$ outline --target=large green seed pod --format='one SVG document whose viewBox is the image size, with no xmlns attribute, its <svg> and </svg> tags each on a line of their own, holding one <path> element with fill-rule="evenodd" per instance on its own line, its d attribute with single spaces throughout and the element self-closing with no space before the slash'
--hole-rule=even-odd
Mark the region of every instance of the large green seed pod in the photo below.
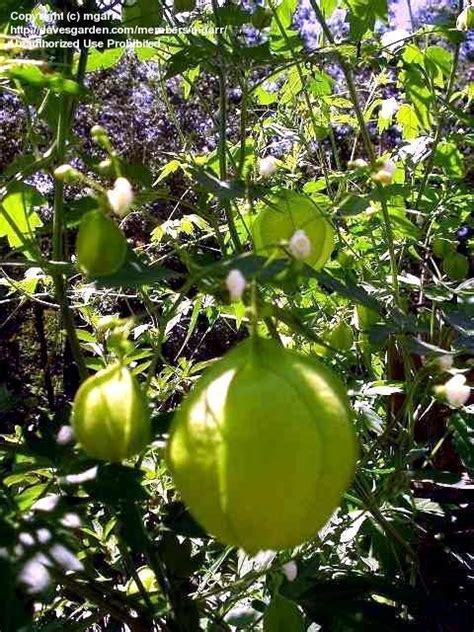
<svg viewBox="0 0 474 632">
<path fill-rule="evenodd" d="M 264 549 L 280 549 L 295 546 L 316 535 L 338 505 L 352 478 L 357 452 L 349 405 L 343 386 L 333 374 L 319 362 L 283 348 L 271 341 L 252 338 L 239 345 L 211 367 L 199 381 L 174 418 L 167 448 L 167 463 L 183 499 L 202 526 L 224 543 L 241 547 L 251 554 Z"/>
<path fill-rule="evenodd" d="M 329 258 L 334 248 L 334 230 L 323 214 L 321 206 L 327 207 L 327 203 L 316 203 L 306 196 L 292 191 L 282 190 L 276 195 L 270 198 L 267 204 L 263 206 L 253 222 L 252 231 L 254 243 L 257 253 L 264 255 L 276 254 L 285 257 L 285 251 L 281 246 L 282 242 L 289 242 L 296 231 L 303 230 L 308 238 L 311 246 L 309 255 L 304 262 L 316 269 L 322 268 Z"/>
<path fill-rule="evenodd" d="M 121 230 L 112 219 L 99 210 L 93 210 L 86 213 L 81 220 L 76 242 L 76 254 L 78 265 L 82 272 L 92 277 L 108 276 L 114 273 L 123 265 L 127 250 L 127 242 Z"/>
<path fill-rule="evenodd" d="M 118 362 L 92 375 L 81 385 L 74 400 L 72 421 L 75 435 L 86 453 L 92 457 L 113 462 L 118 462 L 130 458 L 144 449 L 151 439 L 150 418 L 147 401 L 136 379 L 128 368 Z"/>
</svg>

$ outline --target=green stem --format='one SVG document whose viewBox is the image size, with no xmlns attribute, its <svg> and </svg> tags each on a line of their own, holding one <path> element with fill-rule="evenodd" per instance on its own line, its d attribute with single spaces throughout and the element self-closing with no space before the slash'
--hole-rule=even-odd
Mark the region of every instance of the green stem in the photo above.
<svg viewBox="0 0 474 632">
<path fill-rule="evenodd" d="M 60 309 L 69 344 L 82 382 L 87 376 L 87 369 L 75 328 L 72 314 L 68 304 L 66 285 L 63 275 L 56 272 L 53 276 L 56 295 Z M 53 261 L 61 261 L 63 256 L 64 206 L 64 182 L 56 179 L 54 194 L 53 219 L 52 255 Z M 67 140 L 73 116 L 74 102 L 72 97 L 63 95 L 60 109 L 56 139 L 56 158 L 58 166 L 65 162 Z M 88 50 L 83 50 L 80 55 L 78 78 L 82 83 L 87 62 Z M 65 61 L 66 73 L 70 74 L 73 58 L 73 52 L 68 50 Z"/>
<path fill-rule="evenodd" d="M 443 137 L 444 128 L 446 123 L 447 117 L 446 113 L 439 117 L 440 118 L 433 142 L 430 156 L 426 166 L 422 182 L 420 187 L 415 205 L 415 210 L 419 209 L 429 178 L 433 170 L 438 146 Z M 446 95 L 446 102 L 448 105 L 453 92 L 455 83 L 457 70 L 460 56 L 460 45 L 459 42 L 456 46 L 449 80 Z"/>
<path fill-rule="evenodd" d="M 310 118 L 315 138 L 317 138 L 317 124 L 309 95 L 306 86 L 305 78 L 299 62 L 296 61 L 296 55 L 291 41 L 287 34 L 278 14 L 271 2 L 271 10 L 280 32 L 290 50 L 295 61 L 295 65 L 302 88 L 302 91 Z M 328 192 L 332 194 L 332 189 L 323 151 L 321 149 L 318 144 L 317 149 L 318 156 Z"/>
<path fill-rule="evenodd" d="M 224 70 L 221 70 L 219 76 L 219 90 L 220 94 L 219 99 L 219 153 L 220 179 L 223 181 L 227 179 L 227 138 L 226 134 L 227 122 L 227 110 L 226 79 Z M 234 247 L 237 252 L 241 252 L 242 248 L 232 213 L 230 202 L 226 199 L 223 203 L 223 207 L 230 234 Z"/>
<path fill-rule="evenodd" d="M 364 115 L 358 96 L 353 74 L 351 69 L 341 55 L 337 53 L 339 63 L 344 75 L 351 99 L 354 107 L 360 130 L 364 146 L 373 168 L 375 166 L 376 156 L 369 134 L 365 120 Z M 397 305 L 401 308 L 398 278 L 398 267 L 395 252 L 392 228 L 387 206 L 383 193 L 382 187 L 379 184 L 378 189 L 382 207 L 382 212 L 386 241 L 389 253 L 394 298 Z M 336 42 L 316 1 L 317 0 L 310 0 L 310 4 L 315 12 L 324 34 L 329 42 L 335 47 Z"/>
</svg>

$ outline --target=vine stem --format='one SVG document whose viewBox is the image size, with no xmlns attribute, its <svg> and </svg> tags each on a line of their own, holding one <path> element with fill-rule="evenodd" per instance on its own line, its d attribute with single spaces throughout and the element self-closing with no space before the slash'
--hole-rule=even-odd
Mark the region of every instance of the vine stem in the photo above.
<svg viewBox="0 0 474 632">
<path fill-rule="evenodd" d="M 358 95 L 352 71 L 340 53 L 336 53 L 339 63 L 344 75 L 350 96 L 357 118 L 363 143 L 372 166 L 375 166 L 377 158 L 371 141 Z M 382 215 L 387 246 L 389 254 L 392 280 L 394 299 L 398 307 L 401 307 L 399 286 L 398 279 L 398 267 L 395 252 L 393 235 L 390 218 L 386 201 L 383 192 L 383 188 L 379 183 L 377 188 L 382 208 Z M 336 42 L 331 32 L 320 8 L 315 0 L 310 0 L 310 3 L 322 28 L 324 34 L 331 45 L 335 46 Z"/>
<path fill-rule="evenodd" d="M 73 357 L 76 364 L 81 381 L 87 378 L 88 372 L 75 328 L 73 316 L 68 304 L 65 279 L 62 274 L 54 272 L 53 279 L 56 295 L 60 308 L 63 322 Z M 54 261 L 61 261 L 63 257 L 64 204 L 64 182 L 56 179 L 55 183 L 53 215 L 52 257 Z M 59 115 L 56 139 L 56 159 L 58 166 L 65 162 L 67 139 L 73 115 L 74 103 L 73 97 L 63 96 Z M 87 62 L 88 49 L 81 50 L 77 77 L 79 82 L 82 82 Z M 72 51 L 67 50 L 65 57 L 66 72 L 70 73 L 74 56 Z"/>
<path fill-rule="evenodd" d="M 295 60 L 295 65 L 302 87 L 302 91 L 309 114 L 315 137 L 317 139 L 317 124 L 309 95 L 305 85 L 305 78 L 300 64 L 296 59 L 296 55 L 290 39 L 287 34 L 285 29 L 275 8 L 271 2 L 270 4 L 271 10 L 280 32 L 286 43 L 290 49 L 294 60 Z M 327 189 L 331 193 L 332 189 L 328 171 L 323 152 L 318 144 L 317 151 Z M 336 164 L 338 159 L 335 156 Z"/>
<path fill-rule="evenodd" d="M 227 180 L 227 105 L 226 84 L 225 65 L 223 60 L 218 74 L 219 86 L 219 144 L 218 149 L 220 180 Z M 230 203 L 229 201 L 225 200 L 222 205 L 226 218 L 232 242 L 236 251 L 241 252 L 242 246 L 234 220 Z M 221 21 L 218 14 L 218 5 L 216 0 L 212 0 L 212 7 L 217 26 L 221 27 Z M 219 30 L 217 35 L 219 47 L 223 50 L 225 43 Z"/>
<path fill-rule="evenodd" d="M 436 153 L 439 144 L 442 139 L 444 128 L 446 121 L 446 115 L 444 114 L 440 116 L 431 151 L 431 152 L 428 162 L 426 166 L 424 175 L 417 198 L 415 205 L 415 210 L 419 210 L 423 195 L 435 163 Z M 446 97 L 446 102 L 448 105 L 454 89 L 457 70 L 459 64 L 460 52 L 460 43 L 457 43 L 454 54 L 453 62 L 447 88 Z M 462 9 L 463 1 L 460 4 Z"/>
</svg>

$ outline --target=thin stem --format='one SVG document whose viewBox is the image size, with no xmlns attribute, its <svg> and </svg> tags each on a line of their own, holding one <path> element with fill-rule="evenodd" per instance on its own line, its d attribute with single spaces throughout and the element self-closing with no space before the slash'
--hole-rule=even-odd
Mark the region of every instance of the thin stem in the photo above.
<svg viewBox="0 0 474 632">
<path fill-rule="evenodd" d="M 366 152 L 373 167 L 375 166 L 376 156 L 369 134 L 365 120 L 363 111 L 359 100 L 353 74 L 351 69 L 341 55 L 337 53 L 340 66 L 343 72 L 359 125 L 360 131 Z M 400 307 L 400 296 L 397 271 L 398 269 L 395 252 L 393 235 L 390 218 L 386 202 L 381 185 L 378 185 L 379 195 L 382 207 L 382 214 L 387 245 L 389 253 L 394 298 L 397 305 Z M 315 12 L 324 34 L 329 42 L 333 45 L 337 44 L 316 1 L 317 0 L 310 0 L 311 6 Z"/>
<path fill-rule="evenodd" d="M 301 83 L 303 94 L 310 118 L 315 138 L 317 138 L 317 128 L 318 128 L 310 98 L 306 86 L 305 78 L 299 62 L 295 62 L 295 66 Z M 293 46 L 280 19 L 280 18 L 272 3 L 271 6 L 272 13 L 281 34 L 292 53 L 293 58 L 296 59 L 296 57 Z M 318 144 L 317 147 L 317 151 L 327 189 L 331 193 L 332 189 L 324 155 L 324 154 Z"/>
<path fill-rule="evenodd" d="M 220 105 L 219 110 L 219 156 L 220 180 L 227 180 L 227 110 L 226 79 L 224 70 L 221 70 L 219 76 L 219 93 L 220 91 L 219 101 Z M 223 207 L 226 217 L 226 219 L 233 244 L 237 252 L 241 252 L 242 248 L 232 213 L 230 203 L 227 199 L 223 203 Z"/>
<path fill-rule="evenodd" d="M 426 166 L 424 176 L 419 191 L 415 205 L 415 210 L 419 209 L 428 181 L 434 167 L 437 149 L 439 144 L 442 139 L 447 117 L 445 112 L 440 118 L 433 142 L 430 156 Z M 454 89 L 454 88 L 460 55 L 460 43 L 457 43 L 455 49 L 454 56 L 445 99 L 445 100 L 448 105 Z"/>
<path fill-rule="evenodd" d="M 61 273 L 54 273 L 53 278 L 57 300 L 60 305 L 62 318 L 73 357 L 76 364 L 81 382 L 87 377 L 87 369 L 75 328 L 73 316 L 68 304 L 65 280 Z M 64 182 L 56 179 L 55 183 L 53 215 L 52 257 L 54 261 L 61 261 L 63 257 L 64 204 Z M 64 164 L 66 155 L 66 146 L 73 115 L 74 100 L 68 96 L 63 96 L 59 115 L 56 139 L 56 159 L 58 165 Z M 81 53 L 79 64 L 78 79 L 83 80 L 87 59 L 88 52 L 85 48 Z M 65 58 L 66 72 L 69 73 L 72 65 L 73 53 L 68 50 Z"/>
</svg>

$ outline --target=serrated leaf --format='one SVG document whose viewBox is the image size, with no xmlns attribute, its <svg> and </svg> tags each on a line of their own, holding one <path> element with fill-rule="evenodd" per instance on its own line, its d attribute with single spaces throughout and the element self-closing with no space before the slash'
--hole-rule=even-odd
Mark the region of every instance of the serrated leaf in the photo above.
<svg viewBox="0 0 474 632">
<path fill-rule="evenodd" d="M 402 127 L 402 135 L 405 140 L 411 140 L 417 138 L 419 131 L 419 122 L 415 110 L 411 104 L 402 104 L 399 109 L 396 116 L 397 123 Z"/>
</svg>

